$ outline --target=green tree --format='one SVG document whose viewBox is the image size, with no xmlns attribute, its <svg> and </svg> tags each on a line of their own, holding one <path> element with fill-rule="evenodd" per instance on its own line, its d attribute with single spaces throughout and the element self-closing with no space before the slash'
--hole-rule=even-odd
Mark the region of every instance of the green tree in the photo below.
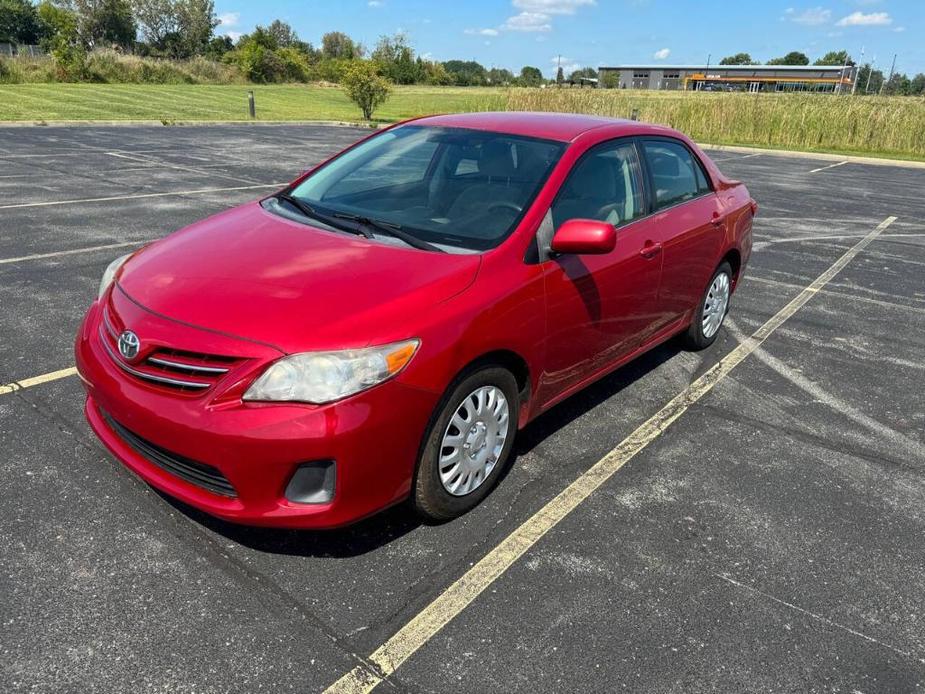
<svg viewBox="0 0 925 694">
<path fill-rule="evenodd" d="M 371 59 L 376 63 L 381 73 L 390 80 L 398 84 L 412 84 L 421 80 L 424 76 L 420 71 L 420 66 L 415 62 L 413 50 L 408 43 L 407 35 L 398 33 L 393 36 L 381 36 L 374 50 L 371 55 Z"/>
<path fill-rule="evenodd" d="M 39 18 L 35 7 L 27 0 L 0 0 L 0 42 L 16 44 L 37 44 L 41 34 Z"/>
<path fill-rule="evenodd" d="M 390 85 L 388 81 L 377 73 L 376 68 L 371 62 L 354 60 L 346 69 L 341 80 L 345 93 L 361 109 L 364 119 L 369 120 L 377 107 L 386 101 L 390 93 Z"/>
<path fill-rule="evenodd" d="M 486 69 L 482 65 L 475 61 L 469 61 L 451 60 L 443 63 L 443 68 L 453 77 L 453 83 L 457 86 L 484 86 L 487 82 L 487 74 Z"/>
<path fill-rule="evenodd" d="M 910 93 L 913 95 L 925 95 L 925 73 L 918 73 L 910 80 Z"/>
<path fill-rule="evenodd" d="M 609 71 L 604 71 L 600 79 L 600 86 L 609 89 L 619 87 L 619 73 L 614 70 L 607 70 Z"/>
<path fill-rule="evenodd" d="M 214 30 L 218 23 L 212 0 L 134 0 L 134 15 L 145 39 L 156 52 L 178 58 L 183 58 L 205 53 Z"/>
<path fill-rule="evenodd" d="M 797 51 L 791 51 L 784 56 L 772 59 L 768 61 L 767 65 L 789 65 L 794 66 L 805 65 L 809 65 L 810 61 L 808 57 L 804 53 Z"/>
<path fill-rule="evenodd" d="M 593 79 L 597 79 L 598 75 L 598 71 L 594 68 L 590 67 L 586 67 L 575 70 L 571 72 L 568 78 L 570 82 L 575 83 L 580 82 L 582 78 Z"/>
<path fill-rule="evenodd" d="M 278 19 L 274 19 L 267 28 L 268 33 L 272 35 L 275 39 L 277 46 L 282 48 L 293 47 L 298 43 L 300 43 L 300 39 L 294 29 L 289 24 Z"/>
<path fill-rule="evenodd" d="M 856 65 L 850 57 L 846 50 L 842 50 L 840 51 L 830 51 L 820 58 L 815 61 L 814 65 L 823 66 L 841 66 L 846 64 L 850 66 Z"/>
<path fill-rule="evenodd" d="M 75 13 L 63 7 L 58 6 L 49 0 L 45 0 L 36 8 L 43 37 L 43 46 L 52 54 L 59 80 L 82 80 L 89 76 L 86 48 L 81 41 L 78 31 L 78 19 Z"/>
<path fill-rule="evenodd" d="M 453 76 L 447 71 L 442 63 L 434 61 L 422 61 L 423 67 L 423 79 L 427 84 L 434 85 L 445 86 L 453 84 Z"/>
<path fill-rule="evenodd" d="M 873 69 L 870 63 L 866 63 L 858 68 L 857 85 L 856 94 L 878 94 L 884 82 L 885 78 L 882 71 Z"/>
<path fill-rule="evenodd" d="M 228 53 L 234 49 L 234 44 L 230 36 L 224 35 L 212 37 L 206 49 L 205 55 L 213 60 L 219 60 Z"/>
<path fill-rule="evenodd" d="M 126 0 L 70 0 L 69 7 L 77 17 L 79 36 L 87 46 L 112 45 L 130 48 L 135 44 L 137 29 L 130 3 Z"/>
<path fill-rule="evenodd" d="M 531 87 L 537 87 L 543 83 L 543 76 L 541 71 L 539 68 L 531 66 L 524 66 L 521 70 L 519 77 L 520 82 L 522 86 Z"/>
<path fill-rule="evenodd" d="M 757 63 L 752 58 L 749 53 L 742 52 L 722 58 L 719 64 L 722 65 L 751 65 Z"/>
<path fill-rule="evenodd" d="M 489 84 L 497 86 L 498 85 L 509 85 L 514 82 L 515 77 L 511 71 L 503 68 L 490 68 L 486 74 L 486 79 Z"/>
<path fill-rule="evenodd" d="M 361 58 L 363 54 L 363 48 L 359 43 L 355 42 L 346 34 L 342 32 L 328 32 L 322 36 L 322 46 L 321 50 L 323 58 L 332 59 L 347 59 L 349 60 Z"/>
<path fill-rule="evenodd" d="M 560 65 L 557 70 L 555 80 L 557 85 L 561 85 L 565 81 L 563 68 Z"/>
</svg>

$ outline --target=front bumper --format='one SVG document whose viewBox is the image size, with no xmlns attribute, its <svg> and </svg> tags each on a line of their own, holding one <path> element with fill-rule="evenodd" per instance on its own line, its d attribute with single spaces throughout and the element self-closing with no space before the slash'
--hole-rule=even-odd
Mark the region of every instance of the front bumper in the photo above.
<svg viewBox="0 0 925 694">
<path fill-rule="evenodd" d="M 354 522 L 407 497 L 422 437 L 440 395 L 393 380 L 342 401 L 322 406 L 295 404 L 243 403 L 240 399 L 226 400 L 211 393 L 192 395 L 166 393 L 123 372 L 104 350 L 98 336 L 100 303 L 90 309 L 75 343 L 76 365 L 87 392 L 85 415 L 95 434 L 123 464 L 157 489 L 211 515 L 242 524 L 300 528 L 331 528 Z M 124 429 L 166 451 L 217 469 L 234 488 L 235 496 L 221 495 L 176 475 L 140 453 L 107 420 L 104 412 Z M 336 482 L 333 500 L 322 504 L 302 504 L 289 501 L 284 492 L 299 464 L 330 459 L 336 462 Z M 142 311 L 131 316 L 132 328 L 141 335 L 188 344 L 195 342 L 197 329 Z"/>
</svg>

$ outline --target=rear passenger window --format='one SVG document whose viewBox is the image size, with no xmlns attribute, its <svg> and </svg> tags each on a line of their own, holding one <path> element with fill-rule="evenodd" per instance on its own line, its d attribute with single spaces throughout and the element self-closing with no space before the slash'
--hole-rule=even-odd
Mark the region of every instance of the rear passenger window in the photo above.
<svg viewBox="0 0 925 694">
<path fill-rule="evenodd" d="M 556 228 L 569 219 L 590 219 L 608 222 L 617 227 L 645 214 L 641 184 L 642 174 L 636 148 L 633 144 L 624 141 L 619 143 L 609 142 L 594 148 L 578 162 L 563 185 L 552 207 L 553 222 Z"/>
<path fill-rule="evenodd" d="M 653 181 L 655 206 L 659 209 L 691 199 L 710 190 L 709 184 L 700 166 L 686 147 L 679 143 L 663 141 L 646 141 L 644 145 L 645 155 Z"/>
</svg>

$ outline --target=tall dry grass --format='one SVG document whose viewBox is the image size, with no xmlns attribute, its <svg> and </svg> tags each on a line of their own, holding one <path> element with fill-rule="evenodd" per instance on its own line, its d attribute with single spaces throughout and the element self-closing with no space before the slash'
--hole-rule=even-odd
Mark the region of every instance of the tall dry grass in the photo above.
<svg viewBox="0 0 925 694">
<path fill-rule="evenodd" d="M 89 53 L 86 60 L 87 76 L 84 81 L 113 84 L 145 83 L 150 84 L 234 84 L 246 82 L 238 67 L 200 57 L 184 60 L 171 60 L 137 56 L 106 49 L 98 49 Z M 44 83 L 61 81 L 61 74 L 51 56 L 32 57 L 17 56 L 12 58 L 0 58 L 0 83 L 11 84 Z"/>
<path fill-rule="evenodd" d="M 852 152 L 925 157 L 925 97 L 855 97 L 825 94 L 762 93 L 755 94 L 549 88 L 545 89 L 513 89 L 507 94 L 506 109 L 514 110 L 571 112 L 629 118 L 634 108 L 639 110 L 639 120 L 667 125 L 682 131 L 701 142 L 763 146 L 785 149 Z"/>
</svg>

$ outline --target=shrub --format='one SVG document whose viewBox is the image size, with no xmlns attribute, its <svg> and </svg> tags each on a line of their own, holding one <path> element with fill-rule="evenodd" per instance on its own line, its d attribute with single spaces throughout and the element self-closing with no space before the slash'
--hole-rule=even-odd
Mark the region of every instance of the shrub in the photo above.
<svg viewBox="0 0 925 694">
<path fill-rule="evenodd" d="M 254 41 L 249 41 L 233 53 L 234 58 L 244 75 L 252 82 L 265 83 L 281 81 L 285 73 L 285 67 L 275 52 Z"/>
<path fill-rule="evenodd" d="M 305 54 L 297 49 L 290 47 L 285 47 L 275 51 L 281 65 L 283 76 L 286 81 L 306 82 L 310 79 L 311 69 Z"/>
<path fill-rule="evenodd" d="M 386 101 L 390 92 L 390 83 L 378 74 L 373 64 L 363 61 L 354 61 L 346 68 L 341 81 L 345 92 L 350 99 L 359 106 L 363 114 L 364 119 L 369 120 L 377 107 Z"/>
</svg>

